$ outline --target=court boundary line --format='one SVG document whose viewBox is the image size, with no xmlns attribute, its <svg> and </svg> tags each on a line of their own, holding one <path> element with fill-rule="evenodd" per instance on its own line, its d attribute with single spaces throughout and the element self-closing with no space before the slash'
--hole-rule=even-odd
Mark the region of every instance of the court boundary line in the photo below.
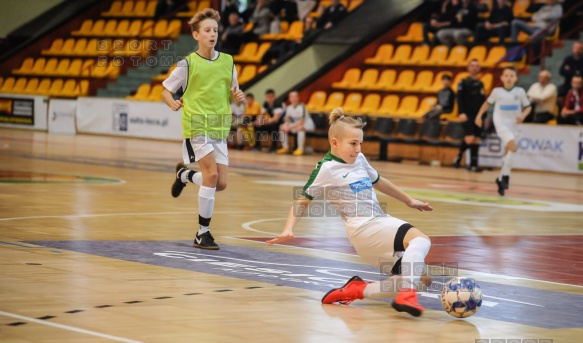
<svg viewBox="0 0 583 343">
<path fill-rule="evenodd" d="M 0 310 L 0 316 L 4 316 L 26 321 L 38 324 L 50 326 L 65 330 L 71 331 L 84 334 L 98 337 L 112 340 L 120 342 L 131 343 L 145 343 L 142 341 L 140 341 L 121 337 L 107 334 L 85 329 L 80 328 L 68 325 L 50 322 L 20 315 Z"/>
</svg>

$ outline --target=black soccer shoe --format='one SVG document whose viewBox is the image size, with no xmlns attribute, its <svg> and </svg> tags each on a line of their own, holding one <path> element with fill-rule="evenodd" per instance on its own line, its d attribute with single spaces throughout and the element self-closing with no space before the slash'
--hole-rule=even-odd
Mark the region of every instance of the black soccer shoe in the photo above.
<svg viewBox="0 0 583 343">
<path fill-rule="evenodd" d="M 220 249 L 218 245 L 214 242 L 214 239 L 210 231 L 208 231 L 204 233 L 195 237 L 193 244 L 193 246 L 201 249 L 214 250 L 218 250 Z"/>
<path fill-rule="evenodd" d="M 504 196 L 505 192 L 504 182 L 499 180 L 497 177 L 495 181 L 498 187 L 498 193 L 500 196 Z"/>
<path fill-rule="evenodd" d="M 502 180 L 504 184 L 504 187 L 507 191 L 509 188 L 509 175 L 503 175 Z"/>
<path fill-rule="evenodd" d="M 180 162 L 176 164 L 175 171 L 175 178 L 171 188 L 171 193 L 172 197 L 176 198 L 179 197 L 182 191 L 186 185 L 186 183 L 183 183 L 179 175 L 180 171 L 188 169 L 187 168 L 187 167 L 184 163 Z"/>
</svg>

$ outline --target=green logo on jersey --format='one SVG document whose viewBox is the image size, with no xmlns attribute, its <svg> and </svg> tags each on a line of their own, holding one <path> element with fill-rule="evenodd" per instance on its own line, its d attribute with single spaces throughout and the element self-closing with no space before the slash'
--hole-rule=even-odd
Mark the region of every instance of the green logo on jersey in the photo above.
<svg viewBox="0 0 583 343">
<path fill-rule="evenodd" d="M 343 179 L 344 177 L 345 179 L 350 172 L 349 172 L 344 175 L 342 175 Z"/>
</svg>

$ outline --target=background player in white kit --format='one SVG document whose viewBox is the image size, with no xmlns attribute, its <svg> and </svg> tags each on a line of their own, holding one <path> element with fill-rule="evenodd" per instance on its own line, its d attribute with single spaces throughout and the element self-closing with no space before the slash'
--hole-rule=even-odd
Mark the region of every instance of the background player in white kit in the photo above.
<svg viewBox="0 0 583 343">
<path fill-rule="evenodd" d="M 524 89 L 520 87 L 515 87 L 518 80 L 517 70 L 513 67 L 505 67 L 501 77 L 503 83 L 503 87 L 494 88 L 492 92 L 477 114 L 475 122 L 477 126 L 481 127 L 483 122 L 483 117 L 490 105 L 495 105 L 493 116 L 493 120 L 496 131 L 505 149 L 505 153 L 499 177 L 495 181 L 498 187 L 498 193 L 503 196 L 509 187 L 509 180 L 514 153 L 517 151 L 517 140 L 519 132 L 517 124 L 522 123 L 531 111 L 532 107 Z"/>
<path fill-rule="evenodd" d="M 402 273 L 408 275 L 392 276 L 386 281 L 368 283 L 357 276 L 350 279 L 343 287 L 331 290 L 322 298 L 322 303 L 327 304 L 337 303 L 348 304 L 356 299 L 371 298 L 394 298 L 393 307 L 398 311 L 404 311 L 414 316 L 420 316 L 424 308 L 417 302 L 416 290 L 422 287 L 421 280 L 427 285 L 431 279 L 424 273 L 425 266 L 424 262 L 431 245 L 430 239 L 419 230 L 408 223 L 384 213 L 378 201 L 373 187 L 415 209 L 422 211 L 430 211 L 434 209 L 428 204 L 412 198 L 382 176 L 370 165 L 361 151 L 364 124 L 360 119 L 344 116 L 341 108 L 337 108 L 329 116 L 330 127 L 328 133 L 331 149 L 317 165 L 303 189 L 302 194 L 290 209 L 283 233 L 271 240 L 267 241 L 268 245 L 277 244 L 293 237 L 293 229 L 312 201 L 312 205 L 331 205 L 340 216 L 346 227 L 349 240 L 361 257 L 368 263 L 378 268 L 385 274 L 401 274 L 398 267 L 413 266 L 420 272 Z"/>
</svg>

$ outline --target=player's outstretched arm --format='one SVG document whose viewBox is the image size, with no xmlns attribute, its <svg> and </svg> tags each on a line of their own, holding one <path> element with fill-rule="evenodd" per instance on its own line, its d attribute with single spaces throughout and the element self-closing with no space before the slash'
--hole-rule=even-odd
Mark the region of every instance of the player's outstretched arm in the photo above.
<svg viewBox="0 0 583 343">
<path fill-rule="evenodd" d="M 375 188 L 381 192 L 398 200 L 404 203 L 409 207 L 416 209 L 420 211 L 432 211 L 433 209 L 429 204 L 418 200 L 414 199 L 407 194 L 396 186 L 391 182 L 382 176 L 376 184 L 375 183 Z"/>
<path fill-rule="evenodd" d="M 177 111 L 183 106 L 182 102 L 182 98 L 179 100 L 175 100 L 173 97 L 172 93 L 166 89 L 165 88 L 162 92 L 162 99 L 165 104 L 170 107 L 173 111 Z"/>
<path fill-rule="evenodd" d="M 481 106 L 481 107 L 475 119 L 475 123 L 478 127 L 482 127 L 483 122 L 482 118 L 488 109 L 490 105 L 487 101 Z"/>
<path fill-rule="evenodd" d="M 532 106 L 528 106 L 524 108 L 523 111 L 519 117 L 517 117 L 517 122 L 518 124 L 524 122 L 524 121 L 528 115 L 529 115 L 532 110 Z"/>
<path fill-rule="evenodd" d="M 265 243 L 270 246 L 274 244 L 278 244 L 285 241 L 293 238 L 293 230 L 295 226 L 303 215 L 311 201 L 311 200 L 304 198 L 296 200 L 289 211 L 285 227 L 282 233 L 274 238 Z"/>
</svg>

